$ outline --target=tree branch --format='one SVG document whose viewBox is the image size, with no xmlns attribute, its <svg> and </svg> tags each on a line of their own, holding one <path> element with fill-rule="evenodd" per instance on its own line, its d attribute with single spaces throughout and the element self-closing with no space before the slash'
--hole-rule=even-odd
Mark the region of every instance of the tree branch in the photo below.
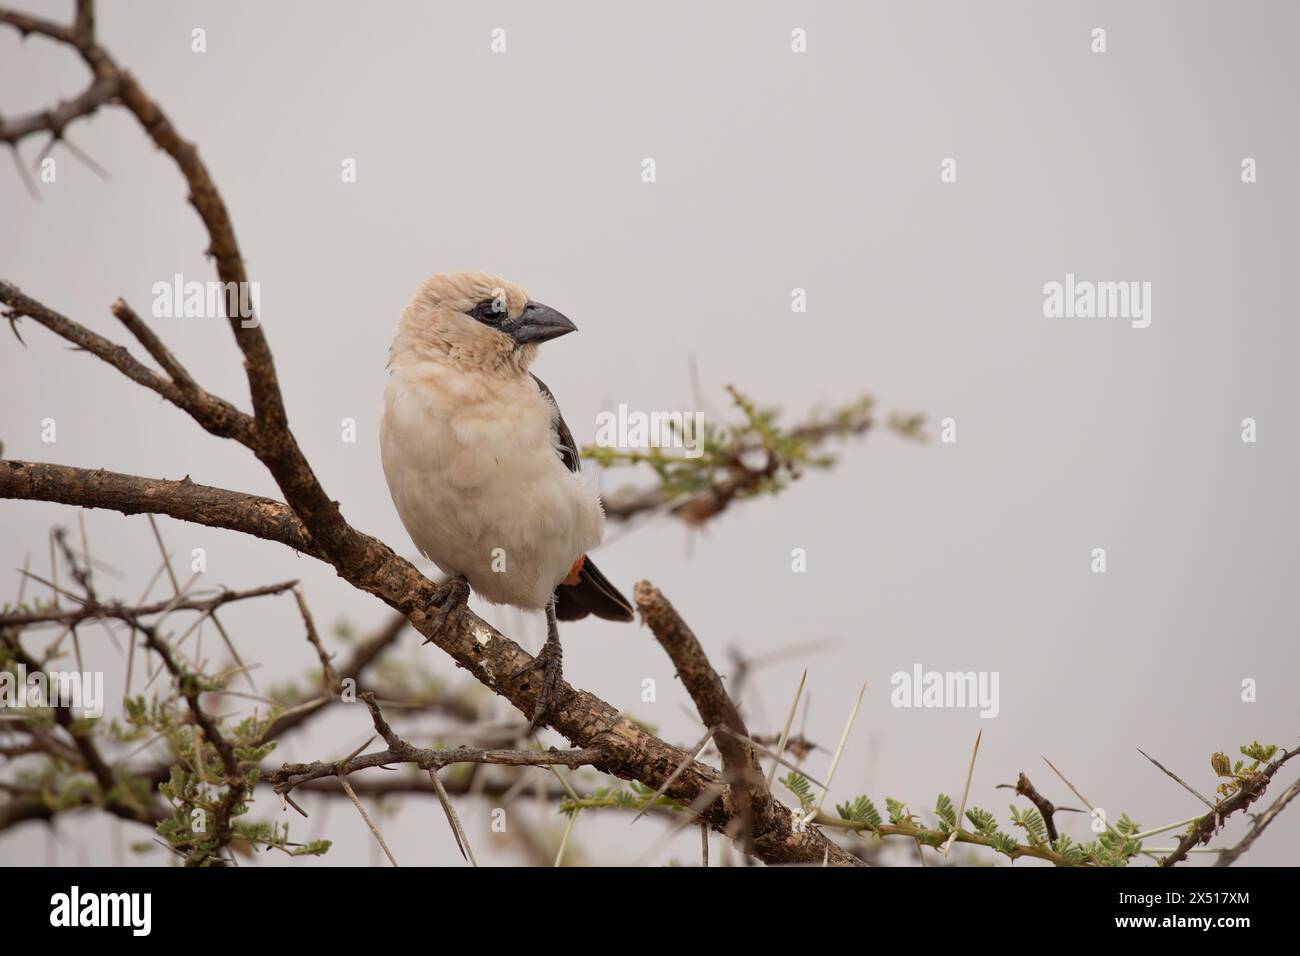
<svg viewBox="0 0 1300 956">
<path fill-rule="evenodd" d="M 1264 813 L 1259 815 L 1244 838 L 1232 848 L 1221 852 L 1214 865 L 1218 867 L 1230 866 L 1249 849 L 1267 827 L 1291 801 L 1300 795 L 1300 778 L 1285 790 Z"/>
<path fill-rule="evenodd" d="M 39 500 L 90 508 L 103 508 L 127 514 L 159 514 L 206 526 L 229 529 L 286 545 L 297 551 L 324 559 L 299 520 L 285 504 L 268 498 L 198 484 L 188 480 L 153 479 L 114 472 L 0 458 L 0 498 Z"/>
<path fill-rule="evenodd" d="M 61 139 L 67 126 L 77 119 L 89 116 L 116 97 L 121 87 L 115 78 L 109 77 L 93 80 L 86 90 L 69 100 L 61 102 L 52 109 L 34 112 L 7 122 L 0 116 L 0 142 L 15 146 L 23 139 L 36 133 L 47 132 L 56 140 Z"/>
<path fill-rule="evenodd" d="M 11 283 L 0 279 L 0 301 L 6 305 L 3 315 L 11 321 L 27 316 L 56 334 L 117 369 L 133 381 L 153 391 L 187 413 L 209 432 L 220 437 L 232 438 L 252 449 L 256 441 L 254 420 L 233 406 L 199 388 L 123 300 L 118 299 L 113 308 L 114 313 L 151 351 L 158 350 L 163 368 L 173 367 L 181 378 L 176 381 L 163 377 L 135 359 L 124 346 L 119 345 L 24 294 Z"/>
<path fill-rule="evenodd" d="M 1181 840 L 1173 852 L 1161 860 L 1160 865 L 1165 867 L 1172 866 L 1186 859 L 1189 850 L 1197 845 L 1207 843 L 1222 824 L 1223 820 L 1232 814 L 1247 807 L 1262 795 L 1273 775 L 1289 760 L 1300 752 L 1299 747 L 1286 752 L 1244 781 L 1239 790 L 1226 800 L 1217 805 L 1215 810 L 1202 817 Z"/>
<path fill-rule="evenodd" d="M 721 756 L 726 777 L 732 784 L 732 794 L 737 803 L 741 832 L 739 841 L 743 849 L 747 849 L 751 834 L 762 831 L 771 821 L 772 799 L 754 751 L 737 736 L 748 738 L 749 733 L 734 703 L 730 698 L 694 634 L 659 590 L 643 580 L 635 586 L 634 599 L 642 618 L 673 662 L 678 676 L 691 696 L 706 727 L 731 729 L 735 734 L 724 733 L 713 737 Z"/>
</svg>

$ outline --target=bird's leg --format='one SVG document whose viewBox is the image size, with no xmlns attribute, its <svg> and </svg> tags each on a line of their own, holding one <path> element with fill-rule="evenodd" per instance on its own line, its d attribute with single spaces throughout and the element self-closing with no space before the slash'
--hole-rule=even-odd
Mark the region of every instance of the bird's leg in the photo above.
<svg viewBox="0 0 1300 956">
<path fill-rule="evenodd" d="M 467 606 L 470 589 L 466 577 L 457 575 L 452 577 L 444 586 L 444 595 L 439 606 L 438 614 L 433 623 L 430 635 L 426 637 L 424 644 L 434 641 L 447 632 L 448 625 L 457 626 L 462 615 Z"/>
<path fill-rule="evenodd" d="M 533 670 L 540 670 L 542 674 L 541 686 L 529 727 L 529 733 L 545 723 L 551 709 L 562 673 L 562 651 L 559 639 L 554 596 L 546 607 L 547 631 L 546 641 L 536 657 L 513 675 L 517 678 Z"/>
</svg>

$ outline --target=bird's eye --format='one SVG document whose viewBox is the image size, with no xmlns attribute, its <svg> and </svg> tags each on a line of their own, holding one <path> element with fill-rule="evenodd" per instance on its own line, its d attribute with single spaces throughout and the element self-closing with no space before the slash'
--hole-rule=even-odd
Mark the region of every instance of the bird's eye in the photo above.
<svg viewBox="0 0 1300 956">
<path fill-rule="evenodd" d="M 483 323 L 494 327 L 499 326 L 508 315 L 508 307 L 502 299 L 490 298 L 484 300 L 469 310 L 466 314 Z"/>
</svg>

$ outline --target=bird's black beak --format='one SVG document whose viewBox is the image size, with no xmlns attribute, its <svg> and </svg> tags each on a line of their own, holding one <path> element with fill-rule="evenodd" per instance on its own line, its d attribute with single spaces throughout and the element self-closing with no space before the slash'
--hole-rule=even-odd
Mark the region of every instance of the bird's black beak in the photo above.
<svg viewBox="0 0 1300 956">
<path fill-rule="evenodd" d="M 576 326 L 566 317 L 557 311 L 539 303 L 529 301 L 518 318 L 502 324 L 502 330 L 508 332 L 519 345 L 545 342 L 577 330 Z"/>
</svg>

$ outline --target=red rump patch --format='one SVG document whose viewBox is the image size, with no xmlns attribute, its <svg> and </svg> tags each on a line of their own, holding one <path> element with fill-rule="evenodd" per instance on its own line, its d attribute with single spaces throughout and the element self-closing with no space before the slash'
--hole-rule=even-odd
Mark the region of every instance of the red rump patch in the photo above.
<svg viewBox="0 0 1300 956">
<path fill-rule="evenodd" d="M 568 574 L 562 582 L 565 585 L 577 585 L 580 581 L 580 575 L 585 562 L 586 554 L 581 554 L 573 563 Z"/>
</svg>

